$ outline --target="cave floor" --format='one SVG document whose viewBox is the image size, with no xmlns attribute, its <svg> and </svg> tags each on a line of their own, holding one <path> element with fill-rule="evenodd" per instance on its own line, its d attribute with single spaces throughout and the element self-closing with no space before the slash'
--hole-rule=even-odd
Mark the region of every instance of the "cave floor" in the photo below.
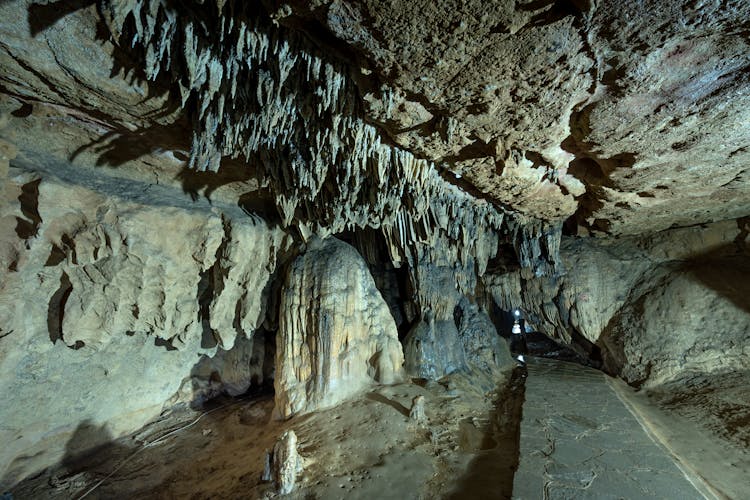
<svg viewBox="0 0 750 500">
<path fill-rule="evenodd" d="M 610 379 L 609 383 L 613 386 L 654 436 L 676 457 L 690 476 L 696 478 L 696 483 L 709 498 L 745 499 L 750 497 L 750 372 L 698 373 L 685 373 L 679 378 L 663 385 L 636 392 L 619 381 Z"/>
<path fill-rule="evenodd" d="M 700 453 L 722 465 L 729 459 L 721 445 L 710 446 L 693 423 L 673 419 L 668 407 L 656 395 L 637 392 L 593 369 L 559 361 L 530 357 L 526 371 L 518 368 L 489 380 L 456 375 L 433 382 L 419 381 L 375 387 L 340 405 L 281 422 L 272 419 L 273 399 L 269 396 L 246 400 L 217 400 L 201 412 L 177 407 L 135 434 L 115 441 L 80 460 L 69 460 L 22 482 L 12 492 L 15 498 L 256 498 L 276 498 L 271 485 L 261 480 L 265 453 L 285 429 L 295 430 L 305 469 L 288 499 L 481 499 L 512 498 L 525 499 L 582 498 L 742 498 L 746 479 L 741 472 L 719 478 L 730 486 L 713 489 L 697 470 L 703 471 Z M 424 395 L 428 424 L 418 426 L 407 417 L 412 399 Z M 670 446 L 669 438 L 679 440 L 678 446 Z M 672 428 L 672 434 L 663 432 L 664 427 Z"/>
<path fill-rule="evenodd" d="M 273 398 L 216 401 L 209 413 L 177 409 L 132 435 L 115 441 L 81 460 L 70 460 L 24 481 L 11 490 L 15 498 L 194 498 L 275 498 L 271 484 L 261 481 L 265 454 L 286 429 L 295 430 L 305 469 L 288 499 L 427 499 L 439 492 L 446 498 L 476 498 L 473 493 L 484 487 L 474 479 L 491 473 L 493 490 L 509 497 L 518 453 L 517 436 L 522 398 L 520 371 L 498 373 L 494 380 L 454 375 L 433 383 L 420 380 L 385 386 L 376 386 L 342 404 L 281 422 L 272 419 Z M 428 424 L 419 426 L 407 417 L 413 398 L 424 395 Z"/>
<path fill-rule="evenodd" d="M 529 358 L 526 391 L 521 427 L 520 464 L 514 479 L 513 497 L 527 500 L 584 498 L 597 499 L 662 499 L 666 498 L 699 499 L 703 497 L 686 477 L 665 448 L 652 439 L 600 371 L 574 364 L 540 358 Z"/>
</svg>

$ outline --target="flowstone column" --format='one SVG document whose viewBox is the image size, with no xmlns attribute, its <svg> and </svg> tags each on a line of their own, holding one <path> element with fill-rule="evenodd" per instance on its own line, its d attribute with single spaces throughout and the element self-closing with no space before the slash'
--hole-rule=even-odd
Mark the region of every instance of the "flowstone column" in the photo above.
<svg viewBox="0 0 750 500">
<path fill-rule="evenodd" d="M 402 373 L 403 355 L 394 319 L 378 290 L 364 260 L 351 246 L 334 238 L 323 240 L 312 240 L 304 253 L 295 259 L 288 272 L 280 303 L 280 317 L 277 344 L 275 390 L 277 417 L 286 418 L 322 407 L 333 405 L 375 382 L 391 383 L 399 379 Z"/>
</svg>

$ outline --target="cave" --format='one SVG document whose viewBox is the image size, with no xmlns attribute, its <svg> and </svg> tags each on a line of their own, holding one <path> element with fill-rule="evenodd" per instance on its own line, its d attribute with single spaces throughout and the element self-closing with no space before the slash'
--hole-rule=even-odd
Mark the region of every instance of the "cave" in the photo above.
<svg viewBox="0 0 750 500">
<path fill-rule="evenodd" d="M 0 498 L 242 498 L 349 499 L 748 498 L 750 468 L 750 3 L 742 1 L 418 0 L 385 2 L 369 0 L 0 0 L 0 444 Z"/>
</svg>

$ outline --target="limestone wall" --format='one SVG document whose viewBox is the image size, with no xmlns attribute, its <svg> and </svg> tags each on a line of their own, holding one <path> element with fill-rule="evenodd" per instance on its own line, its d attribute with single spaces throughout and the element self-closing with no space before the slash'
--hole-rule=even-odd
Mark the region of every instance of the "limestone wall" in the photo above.
<svg viewBox="0 0 750 500">
<path fill-rule="evenodd" d="M 138 428 L 161 412 L 166 403 L 199 400 L 221 389 L 223 376 L 231 392 L 240 393 L 263 378 L 263 338 L 253 334 L 265 319 L 266 286 L 276 266 L 276 252 L 283 244 L 283 233 L 233 207 L 211 207 L 205 202 L 186 202 L 184 193 L 154 186 L 111 177 L 79 175 L 74 182 L 52 175 L 40 162 L 38 170 L 9 169 L 0 198 L 0 391 L 4 400 L 0 407 L 0 475 L 7 482 L 87 448 Z M 221 355 L 207 371 L 203 358 L 233 347 L 237 341 L 239 347 L 231 357 Z M 63 166 L 57 173 L 65 177 Z"/>
<path fill-rule="evenodd" d="M 522 306 L 531 325 L 553 337 L 576 345 L 594 357 L 601 356 L 604 368 L 634 384 L 657 385 L 691 371 L 709 372 L 748 369 L 748 341 L 750 337 L 750 308 L 747 278 L 750 267 L 750 256 L 747 251 L 745 221 L 739 220 L 663 232 L 646 237 L 615 240 L 567 239 L 563 241 L 561 255 L 565 272 L 562 276 L 536 278 L 524 270 L 499 276 L 487 276 L 485 282 L 496 303 L 503 311 Z"/>
</svg>

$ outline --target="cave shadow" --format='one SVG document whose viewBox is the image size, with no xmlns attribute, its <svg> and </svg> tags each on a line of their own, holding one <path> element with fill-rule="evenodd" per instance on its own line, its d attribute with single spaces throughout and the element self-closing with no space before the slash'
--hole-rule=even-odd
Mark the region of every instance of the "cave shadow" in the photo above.
<svg viewBox="0 0 750 500">
<path fill-rule="evenodd" d="M 79 497 L 100 480 L 105 477 L 134 452 L 134 448 L 126 445 L 122 439 L 115 441 L 105 424 L 99 426 L 87 419 L 80 422 L 65 445 L 63 458 L 55 465 L 50 466 L 28 476 L 17 483 L 11 474 L 1 480 L 0 484 L 9 485 L 8 498 L 35 498 L 53 496 Z M 13 471 L 13 463 L 9 469 Z"/>
<path fill-rule="evenodd" d="M 143 156 L 159 152 L 171 151 L 177 160 L 185 162 L 189 159 L 185 152 L 191 149 L 185 138 L 190 137 L 191 131 L 187 126 L 186 118 L 182 117 L 174 122 L 166 125 L 156 124 L 141 128 L 134 131 L 120 126 L 96 139 L 79 147 L 67 159 L 72 163 L 82 154 L 89 151 L 97 155 L 96 166 L 119 167 L 128 162 L 136 160 Z"/>
<path fill-rule="evenodd" d="M 49 339 L 53 345 L 59 340 L 63 340 L 63 334 L 62 327 L 64 316 L 65 305 L 71 293 L 73 288 L 67 273 L 63 271 L 61 275 L 59 287 L 51 297 L 48 304 L 47 325 L 49 335 Z"/>
<path fill-rule="evenodd" d="M 459 425 L 460 441 L 464 452 L 470 452 L 475 454 L 463 475 L 456 480 L 456 487 L 443 497 L 450 500 L 477 499 L 511 499 L 515 473 L 519 466 L 520 452 L 520 430 L 527 372 L 526 367 L 515 367 L 509 380 L 497 388 L 497 395 L 493 407 L 488 416 L 488 426 L 480 430 L 471 425 Z"/>
<path fill-rule="evenodd" d="M 750 314 L 750 254 L 739 241 L 733 244 L 728 244 L 698 256 L 686 261 L 680 266 L 679 270 L 695 279 L 709 289 L 731 302 L 738 308 Z"/>
<path fill-rule="evenodd" d="M 110 77 L 114 78 L 122 73 L 122 77 L 131 85 L 137 83 L 146 85 L 146 92 L 145 101 L 164 94 L 170 92 L 171 82 L 168 78 L 160 75 L 153 81 L 149 79 L 142 68 L 134 62 L 134 57 L 143 60 L 145 55 L 143 51 L 133 47 L 128 50 L 121 48 L 116 42 L 111 45 L 112 55 L 112 66 L 110 70 Z M 38 35 L 69 15 L 97 4 L 97 0 L 60 0 L 55 2 L 45 3 L 32 3 L 27 10 L 27 19 L 30 35 L 34 38 Z M 112 35 L 104 20 L 99 16 L 96 23 L 94 39 L 102 44 L 112 41 Z M 89 109 L 85 111 L 93 116 L 104 116 L 97 110 Z M 46 81 L 46 79 L 35 72 L 39 76 Z"/>
<path fill-rule="evenodd" d="M 208 410 L 239 400 L 274 397 L 273 375 L 275 359 L 275 332 L 271 332 L 261 327 L 254 332 L 250 338 L 246 338 L 244 333 L 238 335 L 232 348 L 226 350 L 217 345 L 213 357 L 203 353 L 190 371 L 189 380 L 192 393 L 191 398 L 187 404 L 193 411 Z M 226 371 L 222 378 L 222 370 Z"/>
<path fill-rule="evenodd" d="M 403 415 L 408 417 L 410 412 L 406 407 L 394 400 L 391 400 L 380 394 L 376 392 L 371 392 L 366 395 L 367 399 L 381 403 L 385 404 L 393 408 Z"/>
<path fill-rule="evenodd" d="M 39 228 L 42 223 L 42 219 L 39 213 L 38 208 L 40 178 L 22 185 L 20 194 L 17 199 L 19 201 L 21 212 L 24 218 L 16 216 L 16 223 L 15 232 L 20 239 L 26 240 L 37 236 Z"/>
<path fill-rule="evenodd" d="M 578 364 L 596 369 L 601 369 L 602 367 L 600 348 L 583 337 L 579 334 L 575 335 L 572 341 L 572 346 L 567 346 L 560 343 L 549 337 L 542 332 L 536 331 L 526 332 L 527 355 L 543 358 L 552 359 Z M 578 351 L 584 351 L 585 355 Z M 580 340 L 575 338 L 580 336 Z"/>
<path fill-rule="evenodd" d="M 71 163 L 87 152 L 96 155 L 95 166 L 117 168 L 148 155 L 171 154 L 174 160 L 182 163 L 182 168 L 174 177 L 179 181 L 183 192 L 196 202 L 201 196 L 211 203 L 212 196 L 217 189 L 232 183 L 246 183 L 248 191 L 238 197 L 238 206 L 247 213 L 258 215 L 272 225 L 280 225 L 281 220 L 275 205 L 275 199 L 268 189 L 259 187 L 262 183 L 259 169 L 248 163 L 226 157 L 222 158 L 219 170 L 215 172 L 194 170 L 188 166 L 190 146 L 187 141 L 192 133 L 183 114 L 177 121 L 166 125 L 155 124 L 133 131 L 121 126 L 76 149 L 68 158 Z"/>
<path fill-rule="evenodd" d="M 33 3 L 28 8 L 28 22 L 30 34 L 35 37 L 40 33 L 50 27 L 63 18 L 75 12 L 96 4 L 96 0 L 59 0 L 59 1 L 48 3 Z"/>
<path fill-rule="evenodd" d="M 507 311 L 501 308 L 494 299 L 489 301 L 490 303 L 488 310 L 488 316 L 495 327 L 498 335 L 507 341 L 509 341 L 514 321 L 514 317 L 511 311 Z"/>
</svg>

